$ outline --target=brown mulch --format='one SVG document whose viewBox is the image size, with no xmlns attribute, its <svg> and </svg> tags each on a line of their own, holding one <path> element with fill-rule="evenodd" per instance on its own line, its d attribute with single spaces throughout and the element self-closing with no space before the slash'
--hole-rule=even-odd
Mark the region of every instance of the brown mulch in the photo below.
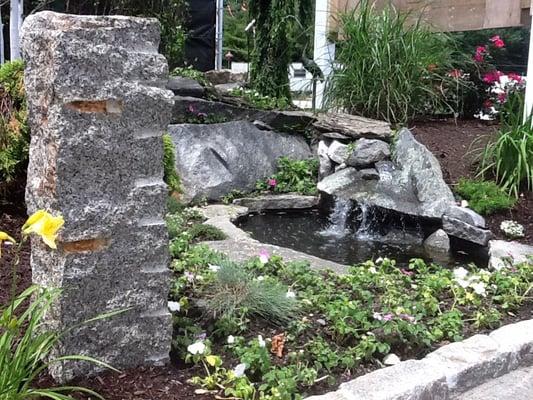
<svg viewBox="0 0 533 400">
<path fill-rule="evenodd" d="M 2 247 L 2 257 L 0 257 L 0 306 L 8 302 L 11 294 L 12 276 L 12 271 L 14 247 L 4 244 Z M 17 268 L 17 294 L 28 288 L 31 284 L 30 251 L 30 245 L 28 241 L 22 249 L 19 264 Z M 4 231 L 11 235 L 17 241 L 21 240 L 20 233 L 20 229 L 24 222 L 26 217 L 19 214 L 14 215 L 3 211 L 0 215 L 0 231 Z"/>
<path fill-rule="evenodd" d="M 417 121 L 410 124 L 413 132 L 417 139 L 426 146 L 437 158 L 441 164 L 445 181 L 453 187 L 461 177 L 474 178 L 476 174 L 476 156 L 492 135 L 496 133 L 498 128 L 496 124 L 475 120 L 457 120 L 450 119 L 446 120 Z M 527 235 L 518 241 L 527 244 L 533 245 L 533 216 L 531 212 L 533 208 L 533 193 L 529 192 L 523 194 L 513 209 L 485 217 L 488 226 L 498 238 L 505 239 L 499 228 L 500 224 L 503 220 L 514 220 L 523 225 Z"/>
</svg>

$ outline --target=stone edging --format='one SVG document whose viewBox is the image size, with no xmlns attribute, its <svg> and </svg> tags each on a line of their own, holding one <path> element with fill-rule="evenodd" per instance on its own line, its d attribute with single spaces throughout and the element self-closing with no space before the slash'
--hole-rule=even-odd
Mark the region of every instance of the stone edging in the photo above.
<svg viewBox="0 0 533 400">
<path fill-rule="evenodd" d="M 463 341 L 446 345 L 431 353 L 421 360 L 410 360 L 367 374 L 341 385 L 337 391 L 318 396 L 310 397 L 306 400 L 449 400 L 492 379 L 502 376 L 521 367 L 533 365 L 533 319 L 504 326 L 487 335 L 476 335 Z"/>
</svg>

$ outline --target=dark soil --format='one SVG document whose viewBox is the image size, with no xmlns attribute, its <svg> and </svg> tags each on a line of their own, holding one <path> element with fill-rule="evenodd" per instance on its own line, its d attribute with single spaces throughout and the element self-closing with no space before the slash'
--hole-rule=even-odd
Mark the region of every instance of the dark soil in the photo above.
<svg viewBox="0 0 533 400">
<path fill-rule="evenodd" d="M 418 140 L 425 145 L 438 159 L 441 164 L 445 181 L 453 187 L 461 177 L 474 178 L 476 174 L 476 157 L 487 142 L 497 131 L 497 125 L 476 120 L 460 120 L 456 122 L 452 119 L 446 120 L 418 121 L 410 124 L 413 132 Z M 530 210 L 533 210 L 533 193 L 529 192 L 522 194 L 514 209 L 485 216 L 488 226 L 498 238 L 505 239 L 499 227 L 502 220 L 514 220 L 523 225 L 527 235 L 518 241 L 527 244 L 533 245 L 533 216 Z"/>
<path fill-rule="evenodd" d="M 14 246 L 4 244 L 1 249 L 2 253 L 2 257 L 0 257 L 0 306 L 7 303 L 10 299 L 12 280 L 12 267 L 14 258 L 13 253 Z M 17 286 L 17 294 L 28 288 L 31 284 L 30 251 L 30 245 L 28 241 L 22 248 L 19 264 L 17 268 L 16 280 Z M 18 214 L 13 215 L 3 211 L 0 217 L 0 231 L 4 231 L 11 235 L 17 241 L 21 240 L 20 233 L 20 229 L 26 218 Z"/>
</svg>

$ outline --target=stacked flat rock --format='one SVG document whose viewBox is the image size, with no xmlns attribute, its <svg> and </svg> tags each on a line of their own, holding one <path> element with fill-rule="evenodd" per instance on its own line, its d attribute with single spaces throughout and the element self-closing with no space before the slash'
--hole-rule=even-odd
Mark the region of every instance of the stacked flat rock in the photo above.
<svg viewBox="0 0 533 400">
<path fill-rule="evenodd" d="M 168 277 L 168 238 L 163 218 L 167 189 L 163 179 L 163 153 L 161 137 L 169 122 L 172 108 L 172 93 L 164 89 L 168 74 L 166 59 L 158 54 L 159 26 L 157 20 L 123 17 L 74 16 L 43 11 L 28 17 L 23 26 L 22 46 L 26 64 L 25 79 L 32 135 L 26 199 L 29 212 L 41 209 L 62 214 L 66 222 L 58 239 L 58 251 L 53 251 L 35 239 L 32 244 L 32 266 L 34 283 L 50 288 L 61 288 L 61 295 L 46 318 L 47 324 L 61 331 L 73 327 L 61 339 L 56 355 L 89 355 L 119 368 L 150 364 L 161 364 L 168 361 L 171 338 L 171 317 L 167 309 Z M 99 372 L 94 364 L 79 362 L 53 364 L 51 374 L 60 381 Z M 79 324 L 96 316 L 117 310 L 125 310 L 121 314 L 95 322 Z"/>
</svg>

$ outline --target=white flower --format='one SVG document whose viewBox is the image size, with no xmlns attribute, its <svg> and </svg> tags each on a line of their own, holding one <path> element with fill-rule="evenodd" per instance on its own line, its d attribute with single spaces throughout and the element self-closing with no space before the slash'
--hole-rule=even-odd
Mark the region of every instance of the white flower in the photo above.
<svg viewBox="0 0 533 400">
<path fill-rule="evenodd" d="M 373 274 L 376 274 L 377 272 L 376 268 L 374 267 L 370 267 L 368 271 Z"/>
<path fill-rule="evenodd" d="M 383 258 L 381 257 L 379 257 L 379 258 L 375 260 L 375 264 L 381 264 L 383 262 Z"/>
<path fill-rule="evenodd" d="M 296 297 L 296 293 L 290 290 L 288 290 L 286 294 L 286 297 L 289 298 L 294 298 Z"/>
<path fill-rule="evenodd" d="M 468 276 L 469 272 L 465 268 L 461 267 L 454 269 L 453 273 L 455 278 L 458 280 L 460 279 L 464 279 Z"/>
<path fill-rule="evenodd" d="M 263 249 L 263 250 L 260 251 L 259 255 L 259 259 L 262 264 L 267 264 L 269 261 L 270 257 L 269 252 Z"/>
<path fill-rule="evenodd" d="M 473 289 L 475 293 L 479 295 L 484 296 L 486 295 L 485 284 L 482 282 L 477 282 L 472 284 L 469 286 Z"/>
<path fill-rule="evenodd" d="M 379 313 L 375 312 L 373 314 L 373 318 L 379 321 L 382 321 L 383 320 L 383 316 Z"/>
<path fill-rule="evenodd" d="M 199 341 L 192 344 L 187 347 L 188 352 L 192 354 L 192 355 L 196 355 L 203 354 L 205 351 L 206 347 L 204 343 L 200 341 Z"/>
<path fill-rule="evenodd" d="M 259 276 L 255 279 L 258 281 L 264 281 L 265 277 L 263 276 Z"/>
<path fill-rule="evenodd" d="M 227 343 L 230 344 L 234 344 L 235 342 L 235 337 L 233 335 L 229 335 L 227 339 Z"/>
<path fill-rule="evenodd" d="M 171 301 L 168 302 L 168 307 L 169 311 L 174 312 L 179 312 L 181 307 L 179 302 Z"/>
<path fill-rule="evenodd" d="M 219 271 L 221 267 L 217 265 L 215 265 L 209 264 L 209 269 L 214 272 L 218 272 Z"/>
<path fill-rule="evenodd" d="M 203 281 L 204 277 L 201 275 L 196 275 L 196 276 L 195 278 L 199 281 Z"/>
<path fill-rule="evenodd" d="M 262 335 L 258 335 L 257 339 L 258 341 L 259 346 L 261 347 L 265 347 L 266 345 L 266 343 L 263 338 Z"/>
<path fill-rule="evenodd" d="M 466 279 L 456 279 L 457 284 L 463 288 L 467 288 L 470 284 L 470 280 Z"/>
<path fill-rule="evenodd" d="M 462 200 L 461 203 L 461 207 L 463 208 L 467 208 L 469 206 L 469 202 L 466 200 Z"/>
<path fill-rule="evenodd" d="M 246 369 L 246 364 L 242 363 L 240 364 L 239 364 L 234 368 L 233 372 L 235 376 L 236 377 L 238 378 L 243 377 Z"/>
</svg>

